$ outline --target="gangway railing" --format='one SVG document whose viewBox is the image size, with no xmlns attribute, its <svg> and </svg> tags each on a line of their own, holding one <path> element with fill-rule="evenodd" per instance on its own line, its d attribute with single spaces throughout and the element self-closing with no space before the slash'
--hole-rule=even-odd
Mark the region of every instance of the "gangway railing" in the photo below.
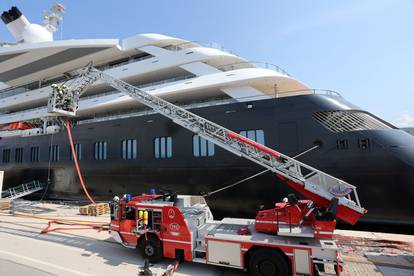
<svg viewBox="0 0 414 276">
<path fill-rule="evenodd" d="M 2 191 L 2 198 L 6 198 L 14 200 L 15 199 L 23 197 L 38 191 L 43 190 L 44 186 L 41 182 L 34 180 L 34 181 L 27 183 L 22 184 L 14 187 L 12 187 L 4 191 Z"/>
<path fill-rule="evenodd" d="M 328 207 L 333 198 L 339 198 L 337 213 L 337 217 L 348 223 L 354 224 L 366 211 L 361 206 L 357 193 L 356 187 L 350 184 L 267 147 L 253 141 L 225 128 L 158 97 L 150 94 L 119 79 L 113 77 L 93 67 L 88 67 L 82 70 L 79 77 L 66 87 L 54 85 L 53 93 L 49 96 L 48 110 L 51 114 L 71 116 L 76 116 L 80 95 L 95 81 L 99 80 L 126 94 L 176 123 L 207 140 L 238 156 L 243 157 L 273 172 L 289 185 L 308 198 L 312 200 L 319 206 Z"/>
</svg>

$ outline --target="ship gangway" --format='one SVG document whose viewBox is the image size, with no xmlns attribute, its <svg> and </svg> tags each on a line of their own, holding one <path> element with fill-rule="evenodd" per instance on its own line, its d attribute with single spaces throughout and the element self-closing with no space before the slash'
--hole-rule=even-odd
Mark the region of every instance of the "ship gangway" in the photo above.
<svg viewBox="0 0 414 276">
<path fill-rule="evenodd" d="M 26 196 L 44 189 L 44 185 L 40 182 L 36 180 L 33 181 L 28 183 L 26 183 L 9 188 L 6 190 L 1 192 L 1 196 L 0 198 L 4 198 L 8 199 L 13 200 Z"/>
</svg>

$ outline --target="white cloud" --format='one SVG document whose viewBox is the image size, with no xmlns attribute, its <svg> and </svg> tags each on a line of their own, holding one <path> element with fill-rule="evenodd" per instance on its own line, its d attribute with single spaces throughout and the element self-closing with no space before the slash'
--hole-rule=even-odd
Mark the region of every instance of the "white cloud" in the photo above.
<svg viewBox="0 0 414 276">
<path fill-rule="evenodd" d="M 408 112 L 404 112 L 400 114 L 394 122 L 394 126 L 395 125 L 398 127 L 413 127 L 414 125 L 414 116 L 412 113 Z"/>
</svg>

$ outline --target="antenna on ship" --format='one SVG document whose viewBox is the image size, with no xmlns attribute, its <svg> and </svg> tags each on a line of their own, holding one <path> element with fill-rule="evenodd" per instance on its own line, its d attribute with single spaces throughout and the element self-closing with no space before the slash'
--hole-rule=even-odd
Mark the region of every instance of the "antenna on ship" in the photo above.
<svg viewBox="0 0 414 276">
<path fill-rule="evenodd" d="M 45 28 L 51 33 L 52 33 L 56 32 L 63 21 L 63 16 L 65 9 L 64 5 L 60 3 L 54 3 L 50 9 L 50 10 L 45 12 L 43 18 L 43 23 Z M 61 36 L 62 38 L 62 34 L 61 32 Z"/>
</svg>

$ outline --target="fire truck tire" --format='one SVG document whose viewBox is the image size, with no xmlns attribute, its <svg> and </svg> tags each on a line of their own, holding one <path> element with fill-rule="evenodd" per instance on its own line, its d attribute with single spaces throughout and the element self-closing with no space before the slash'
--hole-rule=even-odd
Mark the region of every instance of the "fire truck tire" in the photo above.
<svg viewBox="0 0 414 276">
<path fill-rule="evenodd" d="M 162 248 L 162 244 L 158 238 L 151 235 L 151 236 L 148 237 L 148 239 L 143 238 L 141 241 L 139 248 L 144 259 L 148 259 L 151 262 L 155 262 L 159 261 L 162 257 L 163 252 Z"/>
<path fill-rule="evenodd" d="M 249 265 L 249 269 L 250 275 L 255 276 L 289 276 L 290 272 L 289 265 L 286 259 L 278 251 L 266 248 L 262 248 L 254 251 L 250 259 Z"/>
</svg>

